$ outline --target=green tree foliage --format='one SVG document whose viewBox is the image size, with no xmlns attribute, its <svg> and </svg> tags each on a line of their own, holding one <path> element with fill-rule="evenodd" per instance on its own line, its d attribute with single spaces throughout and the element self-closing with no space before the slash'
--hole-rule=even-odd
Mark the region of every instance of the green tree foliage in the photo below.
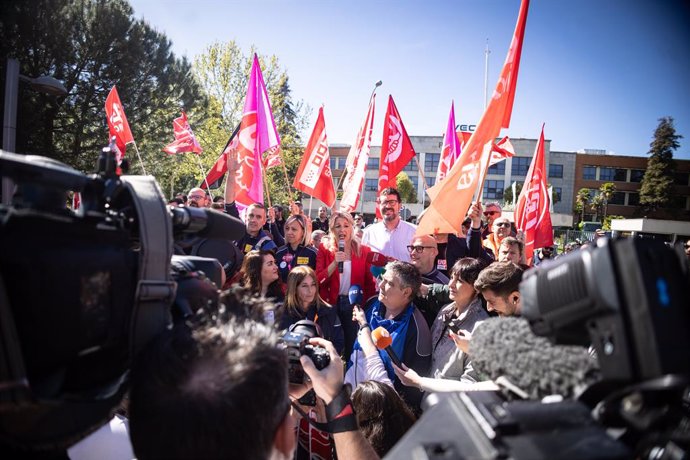
<svg viewBox="0 0 690 460">
<path fill-rule="evenodd" d="M 513 200 L 512 183 L 511 186 L 507 187 L 504 191 L 503 198 L 505 204 L 511 204 L 512 206 Z M 517 182 L 516 185 L 516 192 L 517 196 L 515 198 L 516 202 L 522 190 L 524 183 L 522 182 Z"/>
<path fill-rule="evenodd" d="M 185 107 L 193 113 L 196 107 L 205 107 L 205 97 L 191 74 L 191 65 L 184 59 L 179 59 L 172 53 L 170 40 L 143 21 L 133 19 L 132 7 L 124 0 L 8 0 L 0 5 L 0 55 L 18 58 L 21 73 L 29 76 L 52 75 L 62 81 L 69 93 L 66 97 L 55 98 L 37 93 L 20 84 L 17 130 L 17 152 L 50 156 L 89 173 L 93 169 L 100 149 L 109 142 L 104 106 L 107 95 L 113 85 L 117 86 L 131 129 L 149 173 L 160 179 L 165 174 L 166 159 L 160 148 L 172 139 L 172 119 L 179 115 L 180 108 Z M 132 173 L 141 173 L 134 149 L 130 144 L 126 155 L 132 162 Z"/>
<path fill-rule="evenodd" d="M 676 134 L 672 117 L 665 117 L 660 119 L 654 134 L 654 139 L 650 145 L 648 164 L 640 187 L 640 206 L 648 213 L 652 213 L 661 208 L 667 207 L 672 203 L 673 185 L 672 173 L 674 169 L 673 152 L 680 147 L 679 140 L 683 136 Z"/>
<path fill-rule="evenodd" d="M 408 203 L 410 204 L 417 203 L 417 193 L 414 185 L 407 174 L 402 172 L 397 175 L 396 180 L 397 189 L 401 196 L 403 203 Z"/>
<path fill-rule="evenodd" d="M 254 52 L 244 53 L 234 41 L 223 43 L 213 43 L 200 55 L 195 58 L 193 69 L 196 78 L 209 96 L 209 113 L 214 114 L 205 119 L 200 130 L 200 141 L 205 149 L 202 161 L 206 169 L 210 168 L 222 151 L 231 133 L 241 120 Z M 281 140 L 281 153 L 286 165 L 286 170 L 280 166 L 267 170 L 266 179 L 272 204 L 284 204 L 299 197 L 299 193 L 290 188 L 304 151 L 301 134 L 307 126 L 310 110 L 300 101 L 295 102 L 292 98 L 287 72 L 281 67 L 277 56 L 259 56 L 259 60 L 276 124 Z M 197 182 L 203 179 L 201 173 L 188 168 L 189 172 Z"/>
<path fill-rule="evenodd" d="M 594 212 L 594 216 L 593 221 L 599 221 L 599 215 L 603 212 L 604 204 L 604 199 L 601 193 L 597 193 L 591 198 L 590 205 L 590 209 Z"/>
<path fill-rule="evenodd" d="M 602 229 L 606 231 L 610 231 L 611 229 L 611 221 L 613 220 L 626 219 L 622 216 L 614 215 L 609 215 L 603 218 Z"/>
<path fill-rule="evenodd" d="M 615 184 L 611 182 L 608 182 L 601 185 L 599 189 L 599 194 L 603 202 L 603 220 L 606 221 L 608 203 L 612 198 L 615 192 L 616 192 L 616 188 Z"/>
<path fill-rule="evenodd" d="M 591 200 L 590 191 L 588 188 L 582 188 L 577 192 L 575 206 L 575 211 L 580 212 L 580 221 L 582 222 L 586 219 L 584 217 L 588 204 L 589 206 Z"/>
</svg>

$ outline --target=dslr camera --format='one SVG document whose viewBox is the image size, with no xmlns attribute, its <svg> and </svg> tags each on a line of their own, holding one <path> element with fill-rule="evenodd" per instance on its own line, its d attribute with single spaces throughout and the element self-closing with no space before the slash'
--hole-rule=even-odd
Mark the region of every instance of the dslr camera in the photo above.
<svg viewBox="0 0 690 460">
<path fill-rule="evenodd" d="M 301 320 L 290 326 L 280 340 L 281 345 L 286 349 L 288 357 L 288 375 L 290 383 L 301 384 L 305 382 L 305 374 L 299 358 L 303 355 L 307 356 L 311 359 L 318 370 L 326 368 L 330 363 L 330 357 L 328 352 L 325 348 L 313 345 L 309 343 L 309 339 L 322 336 L 319 326 L 311 320 Z"/>
</svg>

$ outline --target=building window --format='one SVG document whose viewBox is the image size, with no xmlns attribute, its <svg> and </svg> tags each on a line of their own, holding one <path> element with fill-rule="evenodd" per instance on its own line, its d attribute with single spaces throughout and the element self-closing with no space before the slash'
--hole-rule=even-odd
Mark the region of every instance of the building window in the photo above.
<svg viewBox="0 0 690 460">
<path fill-rule="evenodd" d="M 504 191 L 504 180 L 485 180 L 483 192 L 483 198 L 485 199 L 502 200 Z"/>
<path fill-rule="evenodd" d="M 505 175 L 505 160 L 489 167 L 488 170 L 488 174 L 499 175 Z"/>
<path fill-rule="evenodd" d="M 512 176 L 526 176 L 528 171 L 531 160 L 531 158 L 527 157 L 512 157 Z"/>
<path fill-rule="evenodd" d="M 596 166 L 584 166 L 583 169 L 583 180 L 596 180 Z"/>
<path fill-rule="evenodd" d="M 628 200 L 627 205 L 630 206 L 638 206 L 639 204 L 639 193 L 634 192 L 630 192 L 629 194 L 628 192 Z"/>
<path fill-rule="evenodd" d="M 644 170 L 636 169 L 631 169 L 630 182 L 637 183 L 641 182 L 643 178 L 645 172 Z"/>
<path fill-rule="evenodd" d="M 563 178 L 563 165 L 561 164 L 550 164 L 549 167 L 549 172 L 548 177 L 551 178 Z"/>
<path fill-rule="evenodd" d="M 602 181 L 622 181 L 622 182 L 626 181 L 627 175 L 627 170 L 618 168 L 606 167 L 601 167 L 600 170 L 599 180 Z"/>
<path fill-rule="evenodd" d="M 674 179 L 674 183 L 675 185 L 684 186 L 688 186 L 688 181 L 690 174 L 690 173 L 686 172 L 678 172 L 673 175 Z"/>
<path fill-rule="evenodd" d="M 437 171 L 439 163 L 440 158 L 440 154 L 434 153 L 427 153 L 425 156 L 425 171 Z"/>
<path fill-rule="evenodd" d="M 378 170 L 379 168 L 379 158 L 374 158 L 370 157 L 368 160 L 367 165 L 367 169 L 370 170 Z"/>
<path fill-rule="evenodd" d="M 560 187 L 553 187 L 553 192 L 552 197 L 554 205 L 555 204 L 561 202 L 562 196 L 562 188 Z"/>
<path fill-rule="evenodd" d="M 366 180 L 365 178 L 365 191 L 372 191 L 376 192 L 378 189 L 378 179 L 371 179 L 367 178 Z"/>
<path fill-rule="evenodd" d="M 608 202 L 608 204 L 617 205 L 624 205 L 625 203 L 625 192 L 614 192 L 611 198 Z"/>
<path fill-rule="evenodd" d="M 426 183 L 428 187 L 431 187 L 435 185 L 436 180 L 435 176 L 426 176 L 425 179 Z"/>
<path fill-rule="evenodd" d="M 416 191 L 418 190 L 418 186 L 419 180 L 418 176 L 414 175 L 415 176 L 410 175 L 412 176 L 408 176 L 412 183 L 414 187 L 415 192 Z"/>
<path fill-rule="evenodd" d="M 601 181 L 612 181 L 614 176 L 614 168 L 606 167 L 602 167 L 600 168 L 599 179 Z"/>
</svg>

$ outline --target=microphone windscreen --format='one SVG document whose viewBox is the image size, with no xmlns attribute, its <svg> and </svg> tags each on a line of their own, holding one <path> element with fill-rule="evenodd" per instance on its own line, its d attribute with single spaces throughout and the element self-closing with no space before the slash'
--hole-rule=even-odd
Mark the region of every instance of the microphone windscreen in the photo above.
<svg viewBox="0 0 690 460">
<path fill-rule="evenodd" d="M 392 345 L 392 338 L 386 329 L 382 327 L 377 327 L 372 333 L 372 340 L 377 348 L 380 350 L 384 350 L 388 347 Z"/>
<path fill-rule="evenodd" d="M 390 259 L 386 256 L 382 254 L 377 252 L 371 251 L 367 256 L 367 263 L 371 264 L 372 266 L 381 267 L 385 266 Z"/>
<path fill-rule="evenodd" d="M 575 397 L 590 384 L 596 382 L 600 376 L 596 359 L 589 354 L 586 348 L 578 346 L 559 346 L 551 344 L 548 339 L 536 336 L 531 330 L 527 320 L 517 317 L 504 317 L 502 318 L 491 318 L 479 324 L 473 332 L 469 347 L 469 355 L 475 370 L 493 380 L 501 376 L 505 377 L 528 394 L 532 399 L 540 399 L 545 396 L 557 394 L 567 398 Z"/>
<path fill-rule="evenodd" d="M 350 305 L 361 305 L 363 300 L 363 291 L 360 286 L 355 284 L 350 287 L 348 291 L 348 298 Z"/>
</svg>

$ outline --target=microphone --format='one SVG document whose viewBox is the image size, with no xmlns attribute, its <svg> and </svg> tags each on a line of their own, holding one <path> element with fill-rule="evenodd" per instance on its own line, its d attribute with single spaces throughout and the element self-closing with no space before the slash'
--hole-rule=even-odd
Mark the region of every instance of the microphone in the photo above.
<svg viewBox="0 0 690 460">
<path fill-rule="evenodd" d="M 344 239 L 339 239 L 338 246 L 338 251 L 342 253 L 345 249 L 345 243 Z M 337 263 L 339 273 L 343 273 L 344 261 L 343 263 L 342 261 Z"/>
<path fill-rule="evenodd" d="M 377 348 L 386 352 L 395 365 L 401 368 L 403 367 L 402 363 L 392 348 L 392 338 L 389 333 L 385 328 L 381 327 L 377 327 L 372 333 L 372 340 Z"/>
<path fill-rule="evenodd" d="M 348 293 L 349 304 L 353 306 L 357 305 L 361 305 L 363 301 L 363 290 L 360 286 L 355 284 L 350 287 Z"/>
<path fill-rule="evenodd" d="M 177 207 L 171 206 L 168 208 L 171 214 L 174 232 L 194 233 L 203 238 L 237 240 L 245 236 L 246 231 L 244 223 L 240 220 L 224 213 L 203 208 L 183 207 Z"/>
<path fill-rule="evenodd" d="M 390 261 L 395 259 L 386 256 L 382 254 L 377 252 L 372 251 L 367 255 L 366 262 L 376 267 L 383 267 Z"/>
<path fill-rule="evenodd" d="M 531 399 L 541 399 L 546 396 L 557 394 L 567 398 L 576 398 L 591 384 L 600 380 L 600 373 L 596 358 L 590 356 L 586 348 L 579 346 L 563 346 L 553 345 L 548 339 L 537 336 L 531 331 L 528 320 L 518 317 L 504 317 L 485 320 L 477 326 L 472 335 L 468 353 L 475 370 L 493 380 L 504 377 L 527 393 Z"/>
</svg>

